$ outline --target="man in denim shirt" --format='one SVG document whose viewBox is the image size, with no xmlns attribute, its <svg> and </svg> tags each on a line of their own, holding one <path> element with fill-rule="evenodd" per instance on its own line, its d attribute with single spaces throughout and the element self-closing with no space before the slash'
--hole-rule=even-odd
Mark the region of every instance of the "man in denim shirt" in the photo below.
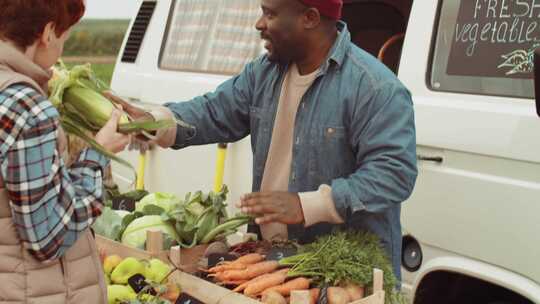
<svg viewBox="0 0 540 304">
<path fill-rule="evenodd" d="M 339 225 L 354 229 L 373 232 L 379 236 L 393 263 L 395 274 L 400 277 L 401 232 L 400 217 L 400 203 L 408 198 L 414 186 L 417 173 L 414 117 L 411 96 L 395 75 L 376 59 L 354 45 L 345 24 L 339 20 L 342 4 L 340 0 L 261 0 L 263 14 L 256 25 L 266 43 L 267 54 L 246 65 L 242 73 L 220 85 L 215 92 L 197 97 L 188 102 L 171 103 L 161 110 L 151 113 L 157 118 L 173 115 L 195 126 L 196 132 L 181 127 L 159 132 L 157 142 L 160 146 L 180 149 L 188 146 L 224 142 L 235 142 L 251 134 L 253 154 L 253 193 L 244 195 L 238 205 L 244 212 L 255 215 L 265 238 L 286 237 L 307 242 Z M 128 107 L 134 116 L 143 115 Z"/>
</svg>

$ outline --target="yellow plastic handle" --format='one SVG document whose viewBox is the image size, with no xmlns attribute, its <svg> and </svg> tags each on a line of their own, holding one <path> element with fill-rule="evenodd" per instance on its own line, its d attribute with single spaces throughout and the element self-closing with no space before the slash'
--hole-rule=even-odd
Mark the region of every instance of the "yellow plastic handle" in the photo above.
<svg viewBox="0 0 540 304">
<path fill-rule="evenodd" d="M 218 147 L 217 158 L 216 163 L 213 192 L 218 192 L 222 189 L 225 164 L 226 155 L 227 149 L 227 145 L 225 144 L 219 144 Z"/>
<path fill-rule="evenodd" d="M 136 190 L 144 190 L 144 176 L 145 172 L 146 156 L 146 152 L 141 152 L 139 155 L 138 163 L 137 176 L 136 186 Z"/>
</svg>

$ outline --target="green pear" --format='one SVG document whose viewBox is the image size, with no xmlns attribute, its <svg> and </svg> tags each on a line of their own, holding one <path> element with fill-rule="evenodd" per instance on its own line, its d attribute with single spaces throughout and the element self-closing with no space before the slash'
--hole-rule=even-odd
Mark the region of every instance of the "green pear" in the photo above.
<svg viewBox="0 0 540 304">
<path fill-rule="evenodd" d="M 151 259 L 147 265 L 146 272 L 146 278 L 156 283 L 162 283 L 162 282 L 167 276 L 170 272 L 171 271 L 171 267 L 162 261 L 154 258 L 155 259 Z"/>
<path fill-rule="evenodd" d="M 111 279 L 114 284 L 127 284 L 129 278 L 136 274 L 140 274 L 146 277 L 145 265 L 144 263 L 132 257 L 128 257 L 118 264 L 114 269 L 111 274 Z"/>
<path fill-rule="evenodd" d="M 122 285 L 110 285 L 107 287 L 108 297 L 108 304 L 117 304 L 122 302 L 123 301 L 127 301 L 136 299 L 137 295 L 135 293 L 130 287 Z"/>
<path fill-rule="evenodd" d="M 109 255 L 111 256 L 107 256 L 104 260 L 103 265 L 104 272 L 109 275 L 112 273 L 113 269 L 121 263 L 122 259 L 120 256 L 116 255 Z"/>
</svg>

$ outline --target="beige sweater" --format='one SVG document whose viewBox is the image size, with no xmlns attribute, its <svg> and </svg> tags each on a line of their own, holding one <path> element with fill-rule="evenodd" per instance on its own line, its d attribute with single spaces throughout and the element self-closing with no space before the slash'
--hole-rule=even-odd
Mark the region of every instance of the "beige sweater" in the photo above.
<svg viewBox="0 0 540 304">
<path fill-rule="evenodd" d="M 297 111 L 304 95 L 314 81 L 319 71 L 318 70 L 306 75 L 300 75 L 297 67 L 294 63 L 289 69 L 283 83 L 273 130 L 271 143 L 263 176 L 261 188 L 261 192 L 276 191 L 288 191 L 289 179 L 293 155 L 294 130 Z M 320 222 L 341 223 L 342 221 L 335 208 L 331 193 L 331 188 L 327 185 L 322 185 L 318 191 L 303 193 L 299 194 L 304 215 L 305 226 L 309 226 Z M 279 223 L 261 225 L 261 231 L 263 238 L 268 240 L 279 239 L 287 239 L 287 225 Z"/>
</svg>

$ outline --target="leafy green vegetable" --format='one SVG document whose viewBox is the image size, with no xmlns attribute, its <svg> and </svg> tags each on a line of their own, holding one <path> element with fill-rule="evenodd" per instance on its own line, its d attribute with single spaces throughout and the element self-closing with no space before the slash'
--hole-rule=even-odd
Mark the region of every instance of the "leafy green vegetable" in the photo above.
<svg viewBox="0 0 540 304">
<path fill-rule="evenodd" d="M 95 233 L 99 235 L 103 236 L 112 240 L 119 240 L 120 238 L 122 227 L 122 218 L 117 212 L 113 210 L 109 207 L 104 207 L 103 211 L 101 216 L 97 218 L 92 227 Z"/>
<path fill-rule="evenodd" d="M 219 193 L 211 192 L 207 195 L 199 191 L 193 193 L 187 193 L 183 202 L 174 206 L 175 207 L 161 217 L 165 220 L 175 226 L 178 235 L 180 245 L 187 248 L 191 247 L 197 244 L 213 229 L 226 219 L 225 202 L 228 190 L 225 185 Z"/>
<path fill-rule="evenodd" d="M 167 212 L 171 210 L 174 206 L 181 203 L 181 199 L 172 193 L 156 192 L 147 195 L 140 200 L 136 205 L 136 211 L 141 211 L 148 205 L 156 205 L 160 207 Z"/>
<path fill-rule="evenodd" d="M 235 232 L 237 228 L 248 223 L 251 218 L 244 215 L 229 219 L 227 217 L 225 201 L 228 193 L 228 188 L 224 185 L 220 192 L 210 192 L 206 194 L 201 191 L 193 193 L 187 193 L 184 199 L 180 204 L 176 204 L 171 210 L 161 215 L 162 219 L 174 226 L 178 235 L 179 245 L 185 248 L 190 248 L 198 244 L 205 244 L 222 237 Z"/>
<path fill-rule="evenodd" d="M 147 216 L 140 217 L 130 222 L 126 228 L 122 235 L 122 243 L 129 246 L 144 249 L 146 241 L 147 230 L 159 230 L 163 232 L 164 236 L 169 242 L 172 240 L 177 240 L 178 236 L 175 230 L 172 225 L 163 221 L 159 215 L 145 215 Z M 164 248 L 169 248 L 171 244 L 167 244 L 168 246 Z M 128 218 L 126 216 L 124 219 Z"/>
</svg>

